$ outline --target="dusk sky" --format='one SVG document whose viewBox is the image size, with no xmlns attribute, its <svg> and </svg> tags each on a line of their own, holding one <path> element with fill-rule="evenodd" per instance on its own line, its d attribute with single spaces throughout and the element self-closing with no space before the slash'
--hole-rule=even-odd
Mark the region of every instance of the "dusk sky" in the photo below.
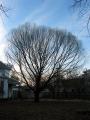
<svg viewBox="0 0 90 120">
<path fill-rule="evenodd" d="M 6 58 L 5 57 L 4 52 L 7 47 L 8 41 L 6 40 L 6 36 L 10 31 L 12 29 L 17 27 L 21 24 L 25 23 L 26 22 L 35 23 L 39 25 L 43 25 L 57 28 L 62 29 L 64 29 L 71 32 L 75 35 L 76 35 L 79 40 L 81 40 L 83 47 L 85 50 L 86 59 L 86 63 L 84 68 L 90 68 L 90 43 L 90 39 L 87 35 L 86 23 L 86 19 L 82 18 L 78 16 L 77 12 L 73 11 L 71 8 L 72 3 L 71 1 L 73 0 L 6 0 L 2 0 L 7 8 L 10 8 L 10 11 L 8 11 L 8 16 L 10 17 L 1 16 L 2 19 L 0 19 L 0 60 L 3 60 L 1 61 L 6 62 Z"/>
</svg>

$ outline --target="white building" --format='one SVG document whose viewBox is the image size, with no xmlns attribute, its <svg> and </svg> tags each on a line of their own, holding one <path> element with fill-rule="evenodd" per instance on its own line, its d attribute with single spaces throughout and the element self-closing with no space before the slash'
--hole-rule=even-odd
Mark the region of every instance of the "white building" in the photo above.
<svg viewBox="0 0 90 120">
<path fill-rule="evenodd" d="M 0 61 L 0 98 L 8 98 L 9 94 L 8 84 L 9 82 L 10 76 L 10 72 L 12 68 L 12 66 L 10 65 L 4 64 L 4 63 Z"/>
</svg>

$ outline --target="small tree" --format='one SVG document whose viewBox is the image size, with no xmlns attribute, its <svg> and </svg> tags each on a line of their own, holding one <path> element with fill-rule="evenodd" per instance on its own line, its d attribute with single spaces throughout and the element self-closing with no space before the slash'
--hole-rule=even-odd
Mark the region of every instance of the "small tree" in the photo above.
<svg viewBox="0 0 90 120">
<path fill-rule="evenodd" d="M 81 46 L 79 42 L 75 36 L 68 32 L 56 29 L 53 29 L 48 27 L 31 25 L 28 23 L 25 24 L 11 31 L 10 35 L 8 39 L 9 43 L 10 43 L 8 51 L 8 56 L 12 62 L 13 63 L 18 65 L 20 70 L 21 76 L 23 77 L 23 81 L 28 87 L 34 91 L 35 98 L 35 102 L 38 102 L 39 100 L 39 95 L 42 90 L 48 85 L 57 71 L 56 70 L 57 67 L 60 66 L 60 70 L 63 72 L 69 69 L 72 70 L 77 69 L 80 64 L 81 50 Z"/>
</svg>

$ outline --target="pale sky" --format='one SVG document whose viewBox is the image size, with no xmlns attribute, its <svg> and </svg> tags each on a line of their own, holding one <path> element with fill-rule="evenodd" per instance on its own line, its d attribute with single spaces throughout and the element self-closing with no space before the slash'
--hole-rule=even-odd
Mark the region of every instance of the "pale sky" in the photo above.
<svg viewBox="0 0 90 120">
<path fill-rule="evenodd" d="M 3 2 L 7 8 L 10 8 L 10 11 L 8 11 L 8 16 L 10 17 L 1 16 L 0 21 L 0 60 L 3 60 L 1 61 L 6 62 L 5 54 L 4 54 L 6 47 L 7 49 L 8 42 L 6 38 L 7 34 L 9 33 L 11 29 L 15 28 L 21 24 L 25 23 L 26 22 L 35 23 L 39 25 L 43 25 L 57 28 L 62 29 L 64 29 L 71 32 L 75 35 L 76 35 L 79 40 L 81 40 L 82 43 L 86 53 L 86 63 L 84 68 L 90 68 L 90 38 L 88 37 L 87 36 L 87 30 L 85 27 L 86 19 L 82 19 L 78 16 L 77 12 L 74 12 L 71 8 L 72 3 L 71 1 L 73 0 L 1 0 L 1 2 Z"/>
</svg>

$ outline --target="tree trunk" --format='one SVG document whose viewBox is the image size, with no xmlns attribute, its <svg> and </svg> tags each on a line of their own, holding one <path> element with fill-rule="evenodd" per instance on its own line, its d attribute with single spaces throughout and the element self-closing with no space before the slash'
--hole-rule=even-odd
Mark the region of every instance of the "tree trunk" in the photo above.
<svg viewBox="0 0 90 120">
<path fill-rule="evenodd" d="M 34 102 L 37 103 L 39 102 L 39 91 L 38 90 L 34 92 Z"/>
<path fill-rule="evenodd" d="M 52 91 L 52 98 L 55 99 L 55 91 Z"/>
<path fill-rule="evenodd" d="M 34 94 L 34 102 L 37 103 L 39 102 L 39 97 L 40 91 L 39 86 L 40 88 L 40 76 L 37 76 L 35 89 Z"/>
</svg>

